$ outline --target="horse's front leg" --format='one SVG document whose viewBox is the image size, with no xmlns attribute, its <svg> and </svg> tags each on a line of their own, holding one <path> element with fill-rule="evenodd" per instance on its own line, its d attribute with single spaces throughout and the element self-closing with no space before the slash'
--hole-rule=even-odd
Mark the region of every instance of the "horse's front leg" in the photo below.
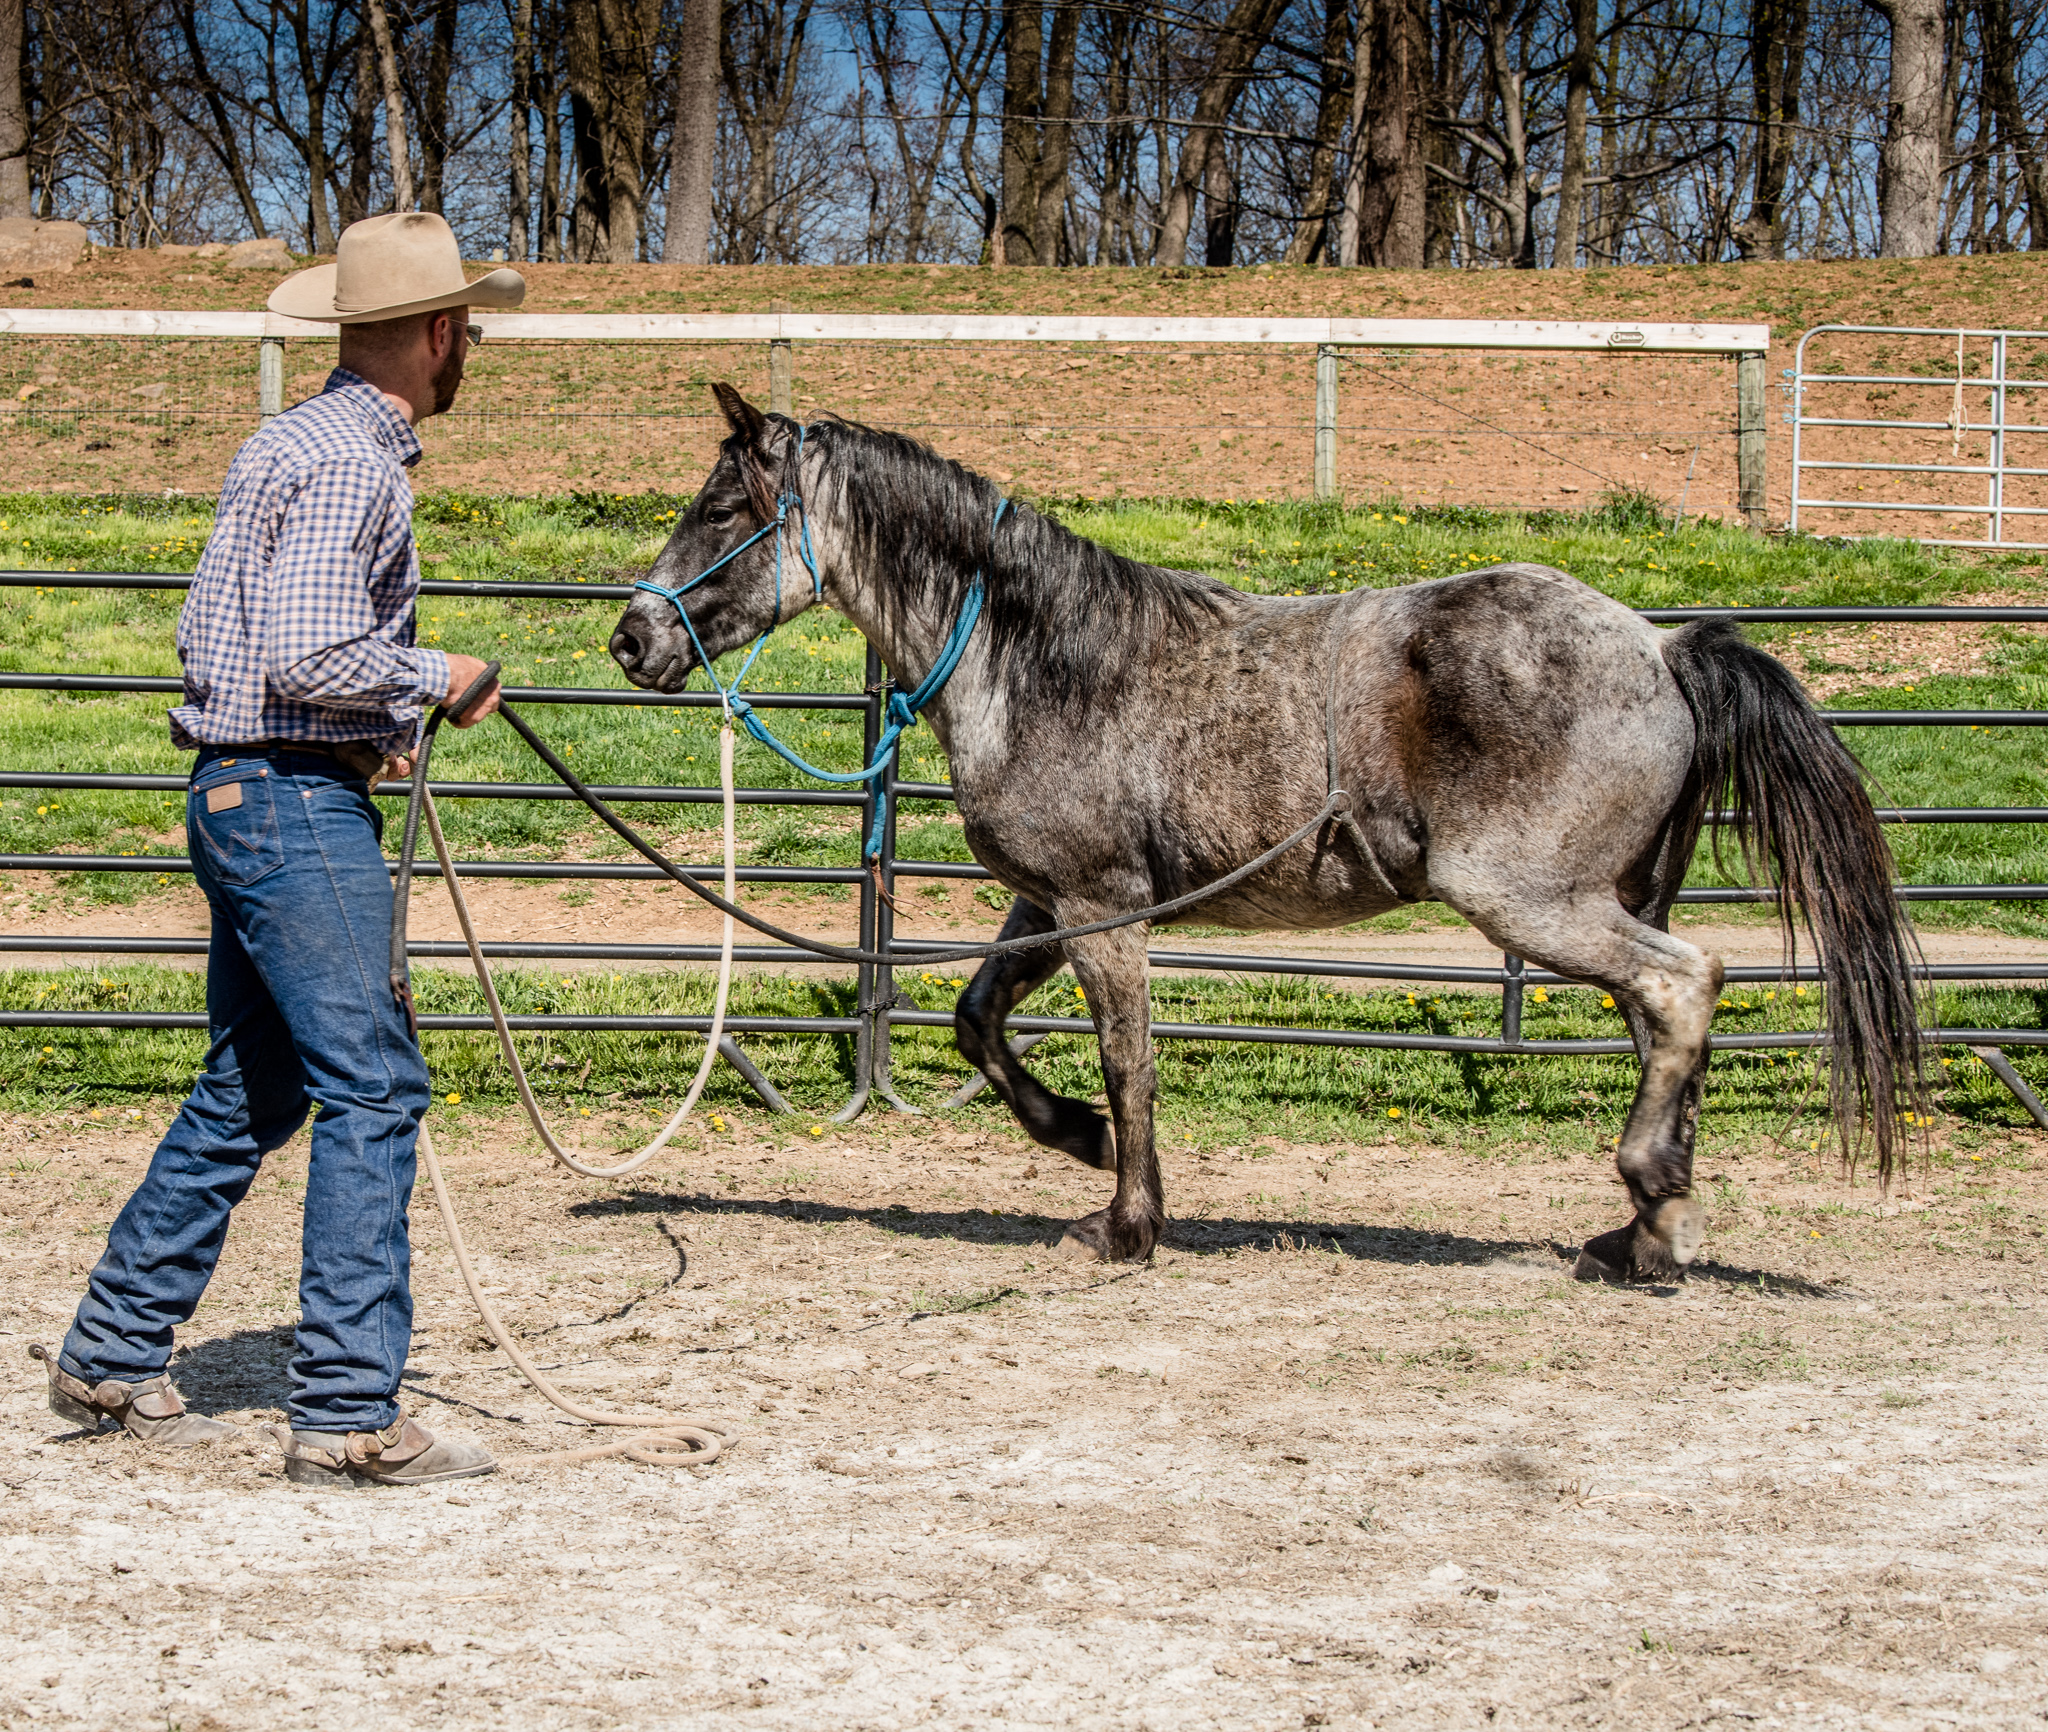
<svg viewBox="0 0 2048 1732">
<path fill-rule="evenodd" d="M 981 965 L 955 1004 L 956 1044 L 963 1055 L 985 1075 L 1034 1141 L 1104 1170 L 1115 1166 L 1115 1145 L 1109 1124 L 1089 1103 L 1056 1094 L 1026 1070 L 1004 1037 L 1005 1022 L 1016 1006 L 1059 970 L 1066 958 L 1057 944 L 993 956 Z M 1002 927 L 1000 937 L 1010 939 L 1053 930 L 1054 922 L 1038 906 L 1019 896 Z"/>
<path fill-rule="evenodd" d="M 1116 1143 L 1117 1189 L 1109 1207 L 1072 1222 L 1062 1240 L 1063 1251 L 1104 1261 L 1143 1260 L 1151 1255 L 1164 1223 L 1163 1195 L 1155 1147 L 1156 1068 L 1150 1033 L 1146 926 L 1134 925 L 1067 943 L 1068 960 L 1086 996 L 1095 1026 Z"/>
</svg>

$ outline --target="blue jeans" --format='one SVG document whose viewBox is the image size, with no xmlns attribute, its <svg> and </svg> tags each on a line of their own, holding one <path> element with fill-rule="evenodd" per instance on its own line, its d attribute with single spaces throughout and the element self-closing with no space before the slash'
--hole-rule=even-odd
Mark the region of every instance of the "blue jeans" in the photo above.
<svg viewBox="0 0 2048 1732">
<path fill-rule="evenodd" d="M 64 1369 L 85 1380 L 145 1381 L 168 1368 L 174 1328 L 190 1319 L 218 1262 L 231 1210 L 247 1192 L 266 1154 L 285 1143 L 314 1112 L 304 1205 L 300 1307 L 289 1414 L 297 1430 L 376 1430 L 392 1423 L 412 1325 L 408 1201 L 414 1180 L 416 1131 L 431 1096 L 425 1062 L 388 985 L 392 885 L 380 846 L 381 822 L 364 781 L 322 755 L 276 751 L 229 758 L 209 749 L 198 757 L 186 808 L 190 856 L 213 913 L 206 989 L 212 1041 L 202 1076 L 156 1151 L 148 1173 L 117 1219 L 60 1355 Z"/>
</svg>

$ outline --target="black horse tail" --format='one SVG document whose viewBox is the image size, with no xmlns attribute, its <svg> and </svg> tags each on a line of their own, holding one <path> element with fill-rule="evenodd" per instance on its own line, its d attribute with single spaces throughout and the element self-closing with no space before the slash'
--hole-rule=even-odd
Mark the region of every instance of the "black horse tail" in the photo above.
<svg viewBox="0 0 2048 1732">
<path fill-rule="evenodd" d="M 1776 658 L 1750 644 L 1730 620 L 1701 618 L 1664 637 L 1662 653 L 1696 720 L 1695 770 L 1673 831 L 1687 858 L 1702 826 L 1715 823 L 1717 862 L 1722 828 L 1735 832 L 1752 883 L 1761 871 L 1775 887 L 1788 962 L 1797 960 L 1797 918 L 1803 917 L 1814 939 L 1824 980 L 1831 1041 L 1832 1096 L 1851 1157 L 1863 1146 L 1866 1125 L 1874 1137 L 1880 1180 L 1888 1182 L 1905 1123 L 1917 1122 L 1924 1098 L 1920 1029 L 1914 985 L 1919 946 L 1893 889 L 1894 862 L 1866 789 L 1863 767 L 1814 708 L 1792 673 Z"/>
</svg>

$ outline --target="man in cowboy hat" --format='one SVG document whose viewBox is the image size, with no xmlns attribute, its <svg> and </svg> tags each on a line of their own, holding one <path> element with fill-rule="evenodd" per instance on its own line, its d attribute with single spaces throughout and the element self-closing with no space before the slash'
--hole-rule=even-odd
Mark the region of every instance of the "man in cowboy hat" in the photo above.
<svg viewBox="0 0 2048 1732">
<path fill-rule="evenodd" d="M 340 326 L 340 363 L 318 395 L 271 420 L 237 452 L 177 632 L 186 701 L 169 713 L 173 742 L 197 754 L 186 815 L 194 873 L 212 908 L 207 993 L 212 1040 L 203 1073 L 115 1224 L 60 1353 L 47 1351 L 52 1409 L 83 1426 L 114 1420 L 145 1442 L 206 1443 L 235 1428 L 186 1411 L 167 1374 L 174 1327 L 190 1318 L 214 1271 L 232 1211 L 263 1161 L 313 1114 L 286 1469 L 297 1482 L 415 1484 L 488 1472 L 496 1465 L 480 1444 L 435 1438 L 395 1402 L 412 1332 L 407 1212 L 418 1124 L 431 1098 L 425 1062 L 387 980 L 391 890 L 371 787 L 405 767 L 428 705 L 456 702 L 487 664 L 415 644 L 416 560 L 408 470 L 422 454 L 414 426 L 452 406 L 477 329 L 465 322 L 470 306 L 517 307 L 525 283 L 509 269 L 466 283 L 454 234 L 439 215 L 403 212 L 354 224 L 341 237 L 337 262 L 296 273 L 270 295 L 272 311 Z M 454 721 L 469 726 L 497 707 L 496 686 Z"/>
</svg>

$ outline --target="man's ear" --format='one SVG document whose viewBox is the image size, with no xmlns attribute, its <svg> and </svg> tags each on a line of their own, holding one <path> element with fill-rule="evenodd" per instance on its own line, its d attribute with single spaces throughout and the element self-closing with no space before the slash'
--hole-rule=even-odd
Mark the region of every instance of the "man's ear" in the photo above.
<svg viewBox="0 0 2048 1732">
<path fill-rule="evenodd" d="M 731 383 L 716 382 L 711 389 L 740 446 L 738 461 L 742 481 L 757 517 L 764 522 L 775 516 L 781 476 L 789 448 L 788 423 L 772 420 L 747 401 Z"/>
</svg>

